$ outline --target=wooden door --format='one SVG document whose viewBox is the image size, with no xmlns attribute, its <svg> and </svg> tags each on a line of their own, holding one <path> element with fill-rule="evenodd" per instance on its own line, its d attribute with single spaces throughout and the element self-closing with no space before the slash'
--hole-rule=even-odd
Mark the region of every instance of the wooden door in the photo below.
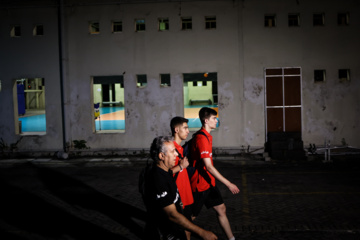
<svg viewBox="0 0 360 240">
<path fill-rule="evenodd" d="M 295 67 L 297 68 L 269 68 L 265 69 L 265 101 L 266 111 L 265 115 L 266 129 L 267 137 L 269 132 L 301 132 L 302 128 L 302 111 L 301 88 L 301 68 Z"/>
</svg>

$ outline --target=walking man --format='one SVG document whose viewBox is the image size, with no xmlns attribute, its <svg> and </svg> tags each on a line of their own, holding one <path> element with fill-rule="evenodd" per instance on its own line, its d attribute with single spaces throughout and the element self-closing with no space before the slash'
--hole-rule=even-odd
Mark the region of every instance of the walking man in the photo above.
<svg viewBox="0 0 360 240">
<path fill-rule="evenodd" d="M 224 177 L 214 166 L 212 156 L 212 137 L 210 134 L 211 130 L 216 129 L 217 121 L 217 112 L 213 109 L 206 107 L 202 107 L 199 112 L 199 117 L 203 127 L 199 131 L 204 132 L 201 134 L 195 134 L 194 144 L 192 145 L 191 154 L 193 162 L 191 164 L 197 169 L 191 179 L 191 184 L 194 200 L 193 209 L 192 207 L 194 219 L 199 214 L 203 205 L 204 205 L 208 208 L 212 208 L 216 211 L 219 223 L 229 240 L 236 240 L 232 232 L 229 221 L 226 214 L 226 208 L 220 192 L 215 183 L 215 179 L 225 184 L 234 195 L 240 192 L 237 186 Z"/>
<path fill-rule="evenodd" d="M 172 169 L 176 183 L 183 205 L 183 214 L 188 220 L 192 221 L 192 217 L 191 206 L 194 202 L 188 174 L 186 168 L 189 164 L 187 157 L 184 157 L 183 153 L 183 149 L 181 145 L 181 142 L 187 139 L 189 132 L 188 123 L 188 119 L 179 116 L 175 116 L 177 117 L 172 118 L 170 124 L 171 131 L 174 138 L 174 145 L 179 156 L 177 156 L 176 160 L 175 165 Z M 188 240 L 190 240 L 191 233 L 189 231 L 185 231 Z"/>
<path fill-rule="evenodd" d="M 204 239 L 214 240 L 218 238 L 211 232 L 203 229 L 195 225 L 191 222 L 183 215 L 181 214 L 182 210 L 181 201 L 171 169 L 174 167 L 177 154 L 172 137 L 165 137 L 161 136 L 154 139 L 151 146 L 150 151 L 151 158 L 153 159 L 153 166 L 150 171 L 146 176 L 145 185 L 145 193 L 144 200 L 149 216 L 145 234 L 148 239 L 181 240 L 185 240 L 186 238 L 184 229 L 195 233 Z"/>
</svg>

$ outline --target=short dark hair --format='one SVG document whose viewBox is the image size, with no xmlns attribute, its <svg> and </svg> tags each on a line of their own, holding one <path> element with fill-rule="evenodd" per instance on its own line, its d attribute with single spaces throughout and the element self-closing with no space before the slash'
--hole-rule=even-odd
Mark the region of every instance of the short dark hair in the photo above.
<svg viewBox="0 0 360 240">
<path fill-rule="evenodd" d="M 205 123 L 205 119 L 209 119 L 212 115 L 217 116 L 217 111 L 211 108 L 207 107 L 202 107 L 204 108 L 201 108 L 199 112 L 199 117 L 202 125 L 203 127 Z"/>
<path fill-rule="evenodd" d="M 175 128 L 179 126 L 180 125 L 181 125 L 186 122 L 187 124 L 189 120 L 183 117 L 177 116 L 173 118 L 172 118 L 170 123 L 171 133 L 172 131 L 172 136 L 174 136 L 175 132 Z"/>
<path fill-rule="evenodd" d="M 163 143 L 169 142 L 173 142 L 174 140 L 172 136 L 158 136 L 160 137 L 156 137 L 153 141 L 150 148 L 150 155 L 153 161 L 156 163 L 160 161 L 159 157 L 159 153 L 161 152 L 166 153 L 167 150 L 165 144 Z"/>
</svg>

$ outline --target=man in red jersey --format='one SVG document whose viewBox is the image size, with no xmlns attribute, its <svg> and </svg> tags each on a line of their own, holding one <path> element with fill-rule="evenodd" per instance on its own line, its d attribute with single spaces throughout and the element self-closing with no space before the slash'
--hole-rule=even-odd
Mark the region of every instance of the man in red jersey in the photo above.
<svg viewBox="0 0 360 240">
<path fill-rule="evenodd" d="M 191 205 L 193 202 L 192 189 L 191 191 L 190 183 L 186 167 L 189 165 L 188 159 L 185 157 L 183 157 L 183 149 L 181 146 L 181 142 L 185 140 L 188 136 L 189 132 L 188 124 L 188 119 L 178 116 L 171 119 L 170 126 L 172 134 L 174 138 L 174 144 L 177 151 L 179 155 L 176 159 L 175 166 L 172 170 L 176 179 L 176 182 L 183 205 L 183 215 L 191 221 L 192 218 Z M 186 235 L 188 240 L 190 240 L 191 233 L 188 231 L 186 231 Z"/>
<path fill-rule="evenodd" d="M 199 112 L 199 117 L 203 127 L 199 130 L 203 134 L 196 134 L 194 143 L 191 150 L 193 165 L 197 169 L 191 179 L 191 187 L 193 192 L 194 202 L 192 209 L 192 211 L 194 218 L 199 214 L 203 205 L 204 205 L 208 208 L 212 208 L 216 211 L 220 225 L 229 240 L 234 240 L 235 238 L 232 232 L 229 221 L 226 214 L 226 208 L 220 192 L 215 183 L 215 179 L 225 184 L 234 195 L 240 192 L 237 186 L 225 178 L 214 166 L 212 156 L 212 136 L 210 135 L 210 131 L 216 128 L 217 122 L 217 112 L 213 109 L 206 107 L 202 107 Z"/>
</svg>

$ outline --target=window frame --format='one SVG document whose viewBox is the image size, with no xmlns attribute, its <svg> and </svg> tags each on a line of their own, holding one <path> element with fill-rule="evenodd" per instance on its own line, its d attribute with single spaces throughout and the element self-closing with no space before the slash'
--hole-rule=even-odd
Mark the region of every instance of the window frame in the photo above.
<svg viewBox="0 0 360 240">
<path fill-rule="evenodd" d="M 169 18 L 158 18 L 158 31 L 169 31 Z M 164 24 L 164 29 L 162 29 L 161 25 Z"/>
<path fill-rule="evenodd" d="M 160 86 L 163 87 L 170 87 L 171 85 L 171 75 L 168 73 L 164 74 L 166 73 L 162 74 L 160 74 Z"/>
<path fill-rule="evenodd" d="M 122 22 L 121 20 L 113 20 L 112 23 L 112 33 L 121 33 L 123 31 L 123 27 Z M 121 29 L 120 30 L 116 29 L 118 27 L 120 26 Z"/>
<path fill-rule="evenodd" d="M 214 30 L 216 29 L 217 21 L 216 16 L 205 16 L 205 29 L 208 30 Z"/>
<path fill-rule="evenodd" d="M 33 29 L 33 36 L 44 36 L 44 25 L 42 24 L 36 24 Z"/>
<path fill-rule="evenodd" d="M 343 82 L 350 81 L 350 69 L 339 69 L 338 71 L 338 75 L 340 82 Z"/>
<path fill-rule="evenodd" d="M 100 22 L 98 21 L 89 21 L 89 34 L 93 35 L 97 35 L 100 34 Z"/>
<path fill-rule="evenodd" d="M 145 88 L 147 85 L 147 75 L 145 74 L 137 74 L 136 77 L 136 86 L 139 88 Z"/>
<path fill-rule="evenodd" d="M 277 18 L 276 14 L 266 14 L 264 17 L 264 27 L 268 28 L 272 28 L 277 26 L 277 21 L 276 16 Z M 271 23 L 273 24 L 268 24 Z"/>
<path fill-rule="evenodd" d="M 289 13 L 288 16 L 288 26 L 291 27 L 300 27 L 300 14 L 298 13 Z"/>
<path fill-rule="evenodd" d="M 317 83 L 321 83 L 326 81 L 326 70 L 324 69 L 315 69 L 314 72 L 314 82 Z"/>
<path fill-rule="evenodd" d="M 12 25 L 10 29 L 10 37 L 21 37 L 21 25 L 17 24 L 16 25 Z"/>
<path fill-rule="evenodd" d="M 181 30 L 185 30 L 184 31 L 188 30 L 192 30 L 192 17 L 181 17 Z"/>
<path fill-rule="evenodd" d="M 338 26 L 348 26 L 349 24 L 350 16 L 349 12 L 339 12 L 337 15 L 337 22 Z"/>
<path fill-rule="evenodd" d="M 139 19 L 135 19 L 135 32 L 142 32 L 146 31 L 146 22 L 144 18 L 137 18 Z"/>
<path fill-rule="evenodd" d="M 325 14 L 323 13 L 314 13 L 313 16 L 313 26 L 324 26 L 325 24 Z"/>
</svg>

